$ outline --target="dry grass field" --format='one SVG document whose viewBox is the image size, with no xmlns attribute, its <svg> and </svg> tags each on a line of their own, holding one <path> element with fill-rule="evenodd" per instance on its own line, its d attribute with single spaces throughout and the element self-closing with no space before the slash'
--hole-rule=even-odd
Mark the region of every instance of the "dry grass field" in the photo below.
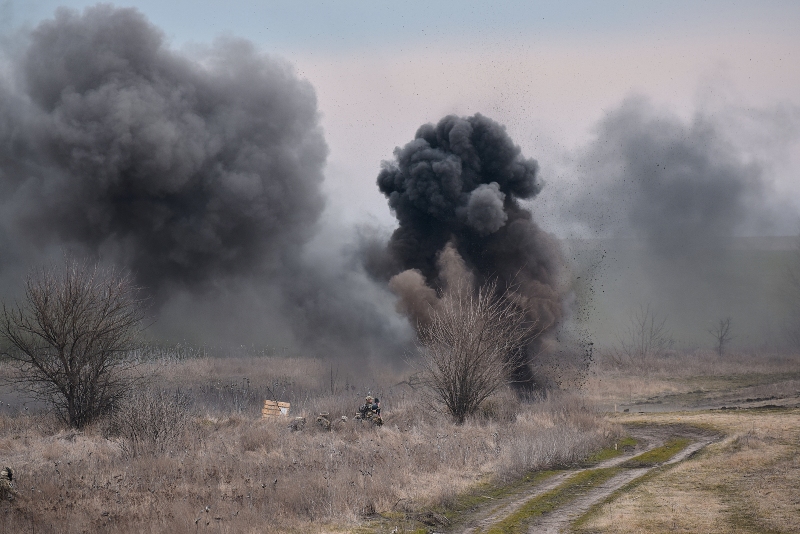
<svg viewBox="0 0 800 534">
<path fill-rule="evenodd" d="M 533 470 L 574 463 L 614 439 L 619 428 L 580 399 L 567 396 L 521 405 L 507 393 L 491 399 L 481 415 L 458 427 L 446 416 L 428 410 L 418 392 L 402 376 L 357 374 L 346 376 L 328 363 L 309 359 L 264 357 L 258 358 L 225 358 L 157 359 L 148 363 L 146 391 L 129 401 L 134 404 L 126 417 L 137 415 L 138 433 L 127 431 L 117 415 L 79 432 L 64 427 L 48 415 L 21 410 L 0 416 L 0 464 L 14 468 L 17 497 L 0 503 L 0 532 L 74 533 L 85 532 L 347 532 L 369 523 L 371 518 L 409 516 L 440 506 L 479 482 L 508 483 Z M 380 395 L 385 423 L 380 429 L 340 417 L 352 416 L 366 393 Z M 261 420 L 260 407 L 266 397 L 292 402 L 291 417 Z M 334 423 L 331 432 L 313 424 L 317 414 L 327 412 Z M 308 424 L 298 432 L 287 427 L 293 416 L 305 416 Z"/>
<path fill-rule="evenodd" d="M 754 409 L 653 414 L 619 415 L 613 418 L 616 422 L 631 424 L 667 424 L 678 423 L 714 428 L 724 433 L 724 439 L 708 446 L 697 455 L 619 491 L 606 502 L 588 514 L 574 531 L 585 533 L 599 532 L 618 533 L 629 532 L 784 533 L 800 532 L 800 409 L 768 408 Z"/>
<path fill-rule="evenodd" d="M 426 527 L 468 505 L 478 487 L 481 498 L 521 495 L 548 469 L 576 466 L 598 449 L 619 441 L 626 428 L 678 425 L 703 428 L 723 437 L 684 461 L 657 469 L 607 495 L 571 526 L 575 532 L 800 532 L 800 423 L 800 357 L 737 354 L 722 360 L 709 353 L 675 353 L 646 367 L 612 365 L 601 358 L 592 368 L 582 391 L 521 404 L 508 391 L 489 400 L 480 415 L 457 427 L 446 415 L 430 410 L 412 378 L 389 369 L 344 371 L 322 360 L 268 356 L 215 358 L 194 354 L 187 358 L 166 354 L 145 358 L 142 390 L 114 415 L 81 432 L 68 429 L 46 414 L 19 406 L 0 416 L 0 464 L 14 468 L 17 498 L 0 503 L 0 532 L 340 532 L 443 531 L 448 521 Z M 378 429 L 351 419 L 366 393 L 380 396 L 386 424 Z M 261 420 L 259 411 L 265 398 L 292 402 L 291 417 Z M 330 432 L 315 424 L 315 417 L 324 411 L 334 423 Z M 297 415 L 308 421 L 302 430 L 293 431 L 288 424 Z"/>
<path fill-rule="evenodd" d="M 708 353 L 679 355 L 660 362 L 648 369 L 598 367 L 589 381 L 587 392 L 595 401 L 608 407 L 616 403 L 620 413 L 624 405 L 630 412 L 609 415 L 610 421 L 625 425 L 659 425 L 680 424 L 696 426 L 720 432 L 724 437 L 687 460 L 651 474 L 618 491 L 592 510 L 573 527 L 576 532 L 704 532 L 781 533 L 800 532 L 800 376 L 800 357 L 796 355 L 767 355 L 735 354 L 725 360 Z"/>
<path fill-rule="evenodd" d="M 619 365 L 601 355 L 591 369 L 582 387 L 582 395 L 605 411 L 613 412 L 615 405 L 620 412 L 626 408 L 632 411 L 664 411 L 705 408 L 716 408 L 749 402 L 754 403 L 791 404 L 800 394 L 800 354 L 737 352 L 720 357 L 713 351 L 673 351 L 666 357 L 650 362 L 645 366 L 633 364 Z"/>
</svg>

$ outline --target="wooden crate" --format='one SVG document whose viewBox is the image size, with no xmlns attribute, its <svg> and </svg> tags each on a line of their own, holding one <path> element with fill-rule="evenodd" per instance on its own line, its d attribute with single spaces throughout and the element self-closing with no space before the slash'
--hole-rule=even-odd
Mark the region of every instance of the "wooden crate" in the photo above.
<svg viewBox="0 0 800 534">
<path fill-rule="evenodd" d="M 264 405 L 262 409 L 262 417 L 283 416 L 289 415 L 290 403 L 285 402 L 281 402 L 273 400 L 265 400 Z"/>
</svg>

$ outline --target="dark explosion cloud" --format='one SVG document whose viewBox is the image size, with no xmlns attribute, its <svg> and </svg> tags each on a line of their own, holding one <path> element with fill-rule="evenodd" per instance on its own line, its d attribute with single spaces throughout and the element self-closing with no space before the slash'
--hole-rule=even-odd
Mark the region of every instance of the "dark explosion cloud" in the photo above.
<svg viewBox="0 0 800 534">
<path fill-rule="evenodd" d="M 5 231 L 19 242 L 77 247 L 84 253 L 111 259 L 129 268 L 141 284 L 154 293 L 168 287 L 202 287 L 218 277 L 247 275 L 290 254 L 309 239 L 324 205 L 320 187 L 327 149 L 318 120 L 315 92 L 309 83 L 298 79 L 287 63 L 257 53 L 249 42 L 225 39 L 216 43 L 202 60 L 194 61 L 169 50 L 162 33 L 135 10 L 99 5 L 80 14 L 62 8 L 30 33 L 24 50 L 12 57 L 12 82 L 0 86 L 0 184 Z"/>
<path fill-rule="evenodd" d="M 519 201 L 535 197 L 541 190 L 537 161 L 523 157 L 502 126 L 486 117 L 477 114 L 466 118 L 447 116 L 436 125 L 427 124 L 419 128 L 413 141 L 395 151 L 395 162 L 385 162 L 376 182 L 400 224 L 386 245 L 372 243 L 365 260 L 366 269 L 376 278 L 385 280 L 400 298 L 399 307 L 415 324 L 423 320 L 442 289 L 455 272 L 465 274 L 478 285 L 495 278 L 501 288 L 511 287 L 515 297 L 545 332 L 552 331 L 562 319 L 562 257 L 557 242 L 533 222 L 531 213 Z M 515 377 L 518 382 L 530 383 L 533 378 L 528 368 Z"/>
<path fill-rule="evenodd" d="M 324 202 L 321 186 L 327 153 L 313 87 L 297 76 L 289 63 L 260 53 L 247 41 L 223 38 L 191 58 L 169 48 L 161 31 L 136 10 L 100 5 L 78 13 L 64 8 L 30 31 L 20 31 L 12 46 L 7 39 L 0 62 L 5 71 L 0 87 L 0 290 L 10 295 L 26 269 L 48 262 L 65 251 L 128 269 L 153 299 L 155 323 L 151 331 L 159 340 L 200 342 L 229 347 L 250 344 L 281 346 L 319 356 L 348 358 L 398 355 L 409 335 L 381 304 L 379 290 L 358 272 L 351 272 L 340 252 L 314 246 L 312 240 L 319 228 Z"/>
</svg>

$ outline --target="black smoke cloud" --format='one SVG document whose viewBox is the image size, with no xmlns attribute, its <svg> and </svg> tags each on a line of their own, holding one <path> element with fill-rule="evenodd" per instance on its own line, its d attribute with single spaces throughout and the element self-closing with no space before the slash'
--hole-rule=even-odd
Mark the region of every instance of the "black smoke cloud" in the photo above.
<svg viewBox="0 0 800 534">
<path fill-rule="evenodd" d="M 395 151 L 395 161 L 384 163 L 377 182 L 399 224 L 386 245 L 372 243 L 367 250 L 366 267 L 373 276 L 388 282 L 400 299 L 399 307 L 415 323 L 425 320 L 425 312 L 435 305 L 437 293 L 459 272 L 478 284 L 496 278 L 501 288 L 511 287 L 521 304 L 546 332 L 552 330 L 562 318 L 562 259 L 557 242 L 533 222 L 531 212 L 520 204 L 520 200 L 533 199 L 542 189 L 536 161 L 522 156 L 520 148 L 513 143 L 502 126 L 488 118 L 479 114 L 465 118 L 449 116 L 434 124 L 420 126 L 413 141 Z M 515 379 L 528 383 L 532 378 L 527 368 Z"/>
<path fill-rule="evenodd" d="M 168 47 L 163 34 L 136 10 L 100 5 L 80 13 L 60 8 L 54 18 L 18 35 L 14 46 L 3 49 L 7 75 L 0 87 L 0 243 L 3 247 L 0 269 L 5 294 L 26 269 L 59 255 L 64 250 L 119 265 L 131 272 L 156 303 L 154 335 L 176 339 L 186 338 L 214 344 L 251 343 L 286 346 L 320 355 L 371 355 L 400 350 L 402 334 L 380 310 L 380 296 L 351 270 L 340 252 L 312 250 L 325 202 L 321 189 L 327 152 L 312 85 L 298 78 L 289 64 L 256 51 L 249 41 L 222 39 L 191 58 Z"/>
<path fill-rule="evenodd" d="M 219 41 L 201 62 L 188 60 L 167 48 L 163 34 L 135 10 L 98 6 L 80 14 L 62 9 L 30 33 L 26 49 L 17 55 L 13 70 L 15 83 L 3 86 L 0 105 L 4 111 L 0 157 L 4 212 L 19 238 L 38 244 L 73 244 L 92 254 L 110 258 L 130 268 L 141 284 L 156 293 L 170 285 L 200 287 L 221 276 L 248 274 L 307 241 L 324 206 L 320 186 L 327 148 L 319 125 L 314 88 L 296 77 L 287 63 L 260 55 L 247 41 Z"/>
</svg>

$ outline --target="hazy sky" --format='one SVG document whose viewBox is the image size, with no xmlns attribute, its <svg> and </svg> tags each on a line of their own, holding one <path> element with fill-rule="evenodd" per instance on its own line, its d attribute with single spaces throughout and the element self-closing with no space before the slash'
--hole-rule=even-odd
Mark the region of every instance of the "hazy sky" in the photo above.
<svg viewBox="0 0 800 534">
<path fill-rule="evenodd" d="M 459 2 L 380 1 L 278 2 L 247 0 L 169 0 L 117 2 L 117 6 L 135 6 L 165 32 L 173 47 L 190 51 L 224 35 L 252 40 L 261 50 L 287 58 L 315 86 L 329 148 L 325 188 L 329 197 L 325 222 L 394 224 L 375 182 L 381 160 L 390 159 L 394 148 L 409 142 L 420 123 L 434 122 L 446 114 L 470 115 L 480 111 L 505 125 L 526 156 L 539 159 L 544 179 L 556 189 L 570 180 L 570 162 L 591 138 L 596 123 L 630 95 L 643 95 L 665 112 L 689 121 L 697 112 L 780 116 L 783 109 L 795 112 L 800 105 L 800 2 L 671 1 Z M 800 143 L 795 129 L 777 134 L 783 143 L 764 142 L 772 132 L 734 132 L 744 144 L 753 135 L 753 156 L 769 159 L 775 188 L 786 198 L 800 198 Z M 96 2 L 79 0 L 0 0 L 0 31 L 9 36 L 17 27 L 34 25 L 62 5 L 79 10 Z M 542 209 L 552 213 L 557 206 Z"/>
</svg>

